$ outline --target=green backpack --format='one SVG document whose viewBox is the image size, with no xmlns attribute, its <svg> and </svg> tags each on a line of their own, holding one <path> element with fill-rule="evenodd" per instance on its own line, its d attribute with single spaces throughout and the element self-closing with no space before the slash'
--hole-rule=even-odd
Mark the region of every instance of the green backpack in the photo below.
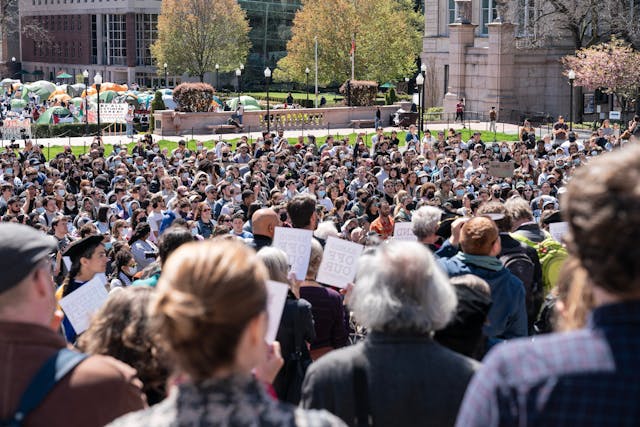
<svg viewBox="0 0 640 427">
<path fill-rule="evenodd" d="M 511 236 L 515 239 L 528 245 L 536 249 L 539 259 L 541 267 L 544 290 L 545 295 L 556 285 L 560 271 L 568 255 L 566 248 L 559 242 L 553 239 L 549 234 L 545 232 L 546 237 L 541 243 L 536 243 L 525 237 L 517 233 L 512 233 Z"/>
</svg>

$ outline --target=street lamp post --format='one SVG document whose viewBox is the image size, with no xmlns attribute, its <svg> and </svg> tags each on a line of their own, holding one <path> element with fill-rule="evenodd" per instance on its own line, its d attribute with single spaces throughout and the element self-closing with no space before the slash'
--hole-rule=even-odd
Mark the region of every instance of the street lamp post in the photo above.
<svg viewBox="0 0 640 427">
<path fill-rule="evenodd" d="M 235 74 L 237 79 L 237 91 L 238 101 L 240 100 L 241 86 L 241 76 L 242 72 L 240 68 L 238 68 L 235 70 Z"/>
<path fill-rule="evenodd" d="M 85 135 L 89 135 L 88 126 L 88 95 L 89 77 L 89 73 L 86 69 L 82 72 L 85 88 Z"/>
<path fill-rule="evenodd" d="M 166 88 L 168 89 L 169 88 L 168 79 L 168 64 L 165 62 L 163 65 L 164 69 L 165 87 Z"/>
<path fill-rule="evenodd" d="M 269 87 L 271 75 L 272 71 L 268 67 L 264 70 L 264 74 L 266 82 L 266 87 L 267 109 L 267 132 L 270 133 L 270 112 Z"/>
<path fill-rule="evenodd" d="M 570 118 L 569 130 L 572 131 L 574 117 L 573 119 L 573 101 L 574 83 L 576 76 L 575 71 L 573 70 L 569 70 L 568 75 L 568 77 L 570 85 Z"/>
<path fill-rule="evenodd" d="M 11 58 L 12 66 L 12 78 L 15 79 L 16 75 L 16 58 L 14 57 Z"/>
<path fill-rule="evenodd" d="M 419 138 L 420 137 L 420 133 L 422 130 L 422 109 L 423 107 L 422 102 L 422 98 L 424 82 L 424 78 L 421 72 L 416 77 L 416 83 L 418 87 L 419 101 L 419 108 L 418 108 L 420 116 L 419 117 L 419 121 L 418 121 L 420 129 L 418 133 Z"/>
<path fill-rule="evenodd" d="M 422 63 L 421 67 L 420 67 L 422 78 L 423 76 L 423 89 L 421 95 L 421 104 L 422 106 L 420 112 L 420 130 L 419 135 L 421 134 L 420 133 L 424 132 L 424 107 L 426 103 L 424 97 L 426 90 L 426 85 L 424 84 L 426 81 L 426 72 L 427 68 L 425 63 Z"/>
<path fill-rule="evenodd" d="M 98 136 L 101 136 L 100 110 L 100 93 L 101 85 L 103 80 L 101 75 L 98 71 L 94 77 L 94 82 L 96 86 L 97 94 L 97 116 L 98 132 Z"/>
<path fill-rule="evenodd" d="M 216 78 L 216 90 L 218 91 L 220 90 L 219 85 L 219 64 L 217 63 L 215 64 Z"/>
<path fill-rule="evenodd" d="M 310 70 L 307 66 L 305 69 L 306 81 L 306 89 L 305 87 L 306 93 L 306 101 L 305 108 L 309 108 L 308 102 L 309 100 L 309 76 Z"/>
</svg>

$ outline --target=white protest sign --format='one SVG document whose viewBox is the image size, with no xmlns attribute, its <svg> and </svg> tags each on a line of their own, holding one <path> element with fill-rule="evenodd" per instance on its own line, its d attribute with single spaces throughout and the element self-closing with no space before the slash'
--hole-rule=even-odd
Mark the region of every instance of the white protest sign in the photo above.
<svg viewBox="0 0 640 427">
<path fill-rule="evenodd" d="M 566 222 L 559 222 L 555 223 L 550 223 L 549 225 L 549 229 L 550 233 L 555 240 L 559 242 L 562 242 L 563 237 L 568 231 L 568 223 Z"/>
<path fill-rule="evenodd" d="M 30 138 L 31 136 L 31 124 L 30 119 L 7 118 L 3 121 L 3 125 L 4 126 L 0 127 L 0 131 L 2 135 L 2 139 L 8 139 L 6 140 L 14 139 L 19 140 L 17 139 Z"/>
<path fill-rule="evenodd" d="M 311 239 L 313 239 L 313 233 L 309 230 L 280 227 L 276 227 L 273 242 L 273 246 L 282 250 L 287 254 L 291 268 L 298 280 L 304 280 L 307 272 L 309 262 L 311 247 Z"/>
<path fill-rule="evenodd" d="M 105 287 L 106 277 L 102 274 L 96 276 L 65 297 L 61 299 L 59 303 L 77 334 L 84 332 L 89 326 L 92 317 L 104 304 L 108 297 L 108 293 Z"/>
<path fill-rule="evenodd" d="M 354 280 L 357 270 L 357 262 L 359 257 L 363 250 L 364 246 L 331 236 L 329 236 L 325 245 L 323 257 L 317 276 L 317 281 L 323 283 L 333 286 L 344 288 Z"/>
<path fill-rule="evenodd" d="M 267 304 L 268 324 L 265 339 L 269 344 L 275 341 L 283 311 L 289 287 L 287 284 L 280 282 L 267 280 L 266 284 L 267 296 Z"/>
<path fill-rule="evenodd" d="M 411 222 L 396 222 L 394 226 L 394 232 L 393 239 L 400 241 L 418 241 L 417 237 L 414 235 Z"/>
<path fill-rule="evenodd" d="M 100 110 L 100 118 L 102 123 L 126 123 L 125 118 L 128 111 L 128 103 L 105 103 L 101 102 L 99 106 Z"/>
</svg>

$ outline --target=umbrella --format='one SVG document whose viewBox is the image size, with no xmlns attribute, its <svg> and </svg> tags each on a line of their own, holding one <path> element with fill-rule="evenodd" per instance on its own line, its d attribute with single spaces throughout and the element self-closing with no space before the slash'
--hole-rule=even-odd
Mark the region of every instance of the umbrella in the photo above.
<svg viewBox="0 0 640 427">
<path fill-rule="evenodd" d="M 388 89 L 393 88 L 397 88 L 395 87 L 397 86 L 390 82 L 387 82 L 380 86 L 380 88 L 384 88 Z"/>
<path fill-rule="evenodd" d="M 48 124 L 52 122 L 52 118 L 53 114 L 63 117 L 67 117 L 71 115 L 70 111 L 66 108 L 58 106 L 53 107 L 49 108 L 43 113 L 40 116 L 36 122 L 38 124 Z"/>
<path fill-rule="evenodd" d="M 57 75 L 56 78 L 59 79 L 68 79 L 74 77 L 66 73 L 63 72 L 63 73 Z"/>
</svg>

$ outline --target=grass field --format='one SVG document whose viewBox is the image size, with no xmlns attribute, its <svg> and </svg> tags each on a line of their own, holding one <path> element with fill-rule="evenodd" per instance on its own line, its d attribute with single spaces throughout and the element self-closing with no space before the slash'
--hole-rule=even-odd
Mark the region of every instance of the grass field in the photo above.
<svg viewBox="0 0 640 427">
<path fill-rule="evenodd" d="M 59 153 L 63 152 L 63 146 L 57 145 L 48 146 L 46 144 L 43 151 L 47 159 L 53 158 Z M 501 133 L 496 133 L 496 141 L 517 141 L 517 135 Z M 170 151 L 178 147 L 177 142 L 166 140 L 158 140 L 161 149 L 166 148 Z M 85 146 L 72 146 L 72 150 L 75 156 L 89 152 L 89 145 Z M 348 135 L 350 145 L 354 144 L 358 134 L 356 133 L 351 133 L 347 135 L 334 134 L 333 136 L 337 138 L 343 138 Z M 495 135 L 491 132 L 482 131 L 482 140 L 485 142 L 492 142 Z M 201 141 L 206 148 L 213 148 L 218 141 L 219 138 Z M 465 141 L 469 139 L 474 131 L 467 129 L 462 129 L 462 136 Z M 368 146 L 371 146 L 371 139 L 374 133 L 371 129 L 366 132 L 365 140 Z M 239 137 L 232 138 L 222 138 L 227 142 L 231 144 L 234 149 Z M 197 140 L 188 139 L 187 143 L 188 149 L 195 149 Z M 325 142 L 327 136 L 318 136 L 316 141 L 319 145 Z M 398 135 L 401 142 L 401 146 L 403 146 L 406 132 L 402 131 Z M 297 138 L 288 138 L 290 144 L 296 144 Z M 131 150 L 135 145 L 135 143 L 128 143 L 127 145 Z M 107 155 L 111 154 L 111 150 L 108 146 L 107 151 Z"/>
</svg>

